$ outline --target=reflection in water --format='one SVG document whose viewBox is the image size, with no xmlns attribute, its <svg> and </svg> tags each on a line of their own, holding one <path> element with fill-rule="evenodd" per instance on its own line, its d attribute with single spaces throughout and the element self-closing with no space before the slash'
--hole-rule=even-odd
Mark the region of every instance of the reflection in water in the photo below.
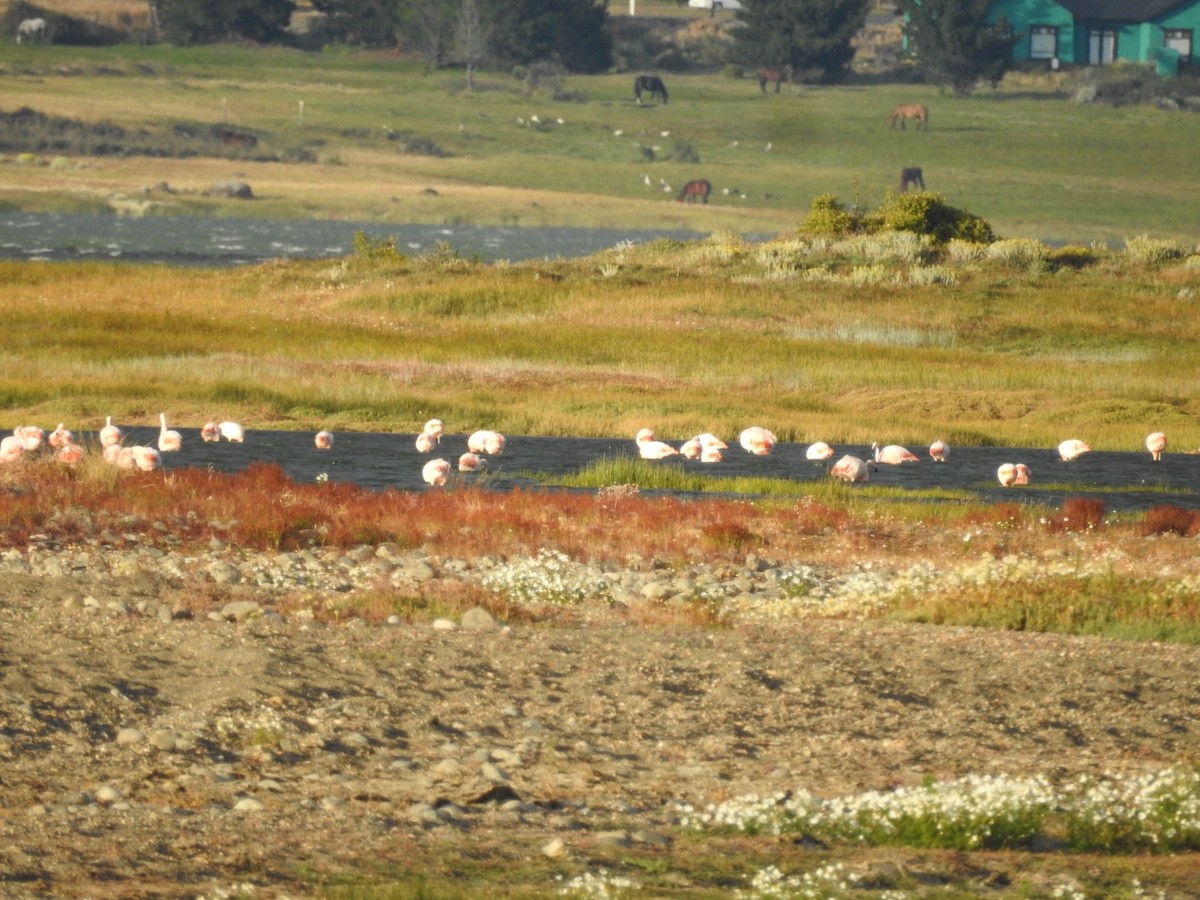
<svg viewBox="0 0 1200 900">
<path fill-rule="evenodd" d="M 948 488 L 965 490 L 988 502 L 1011 501 L 1059 506 L 1066 497 L 1086 495 L 1102 498 L 1109 510 L 1136 510 L 1169 503 L 1188 508 L 1200 508 L 1200 499 L 1194 491 L 1200 471 L 1200 456 L 1168 453 L 1156 464 L 1147 452 L 1091 452 L 1070 463 L 1060 461 L 1056 449 L 952 447 L 947 462 L 935 463 L 921 452 L 921 462 L 877 468 L 869 484 L 906 488 Z M 455 464 L 466 448 L 466 434 L 445 434 L 434 454 L 419 454 L 414 444 L 415 434 L 337 433 L 332 450 L 316 450 L 312 432 L 247 431 L 245 444 L 203 443 L 197 429 L 178 428 L 184 439 L 183 451 L 164 455 L 165 468 L 207 467 L 226 472 L 239 471 L 254 461 L 276 462 L 298 483 L 314 482 L 322 473 L 331 481 L 353 482 L 369 489 L 429 490 L 420 476 L 427 460 L 440 455 Z M 503 455 L 489 458 L 487 488 L 497 491 L 534 485 L 522 472 L 569 475 L 605 457 L 637 456 L 633 438 L 604 439 L 509 436 Z M 752 456 L 732 443 L 722 463 L 706 464 L 674 457 L 652 465 L 681 466 L 713 478 L 740 476 L 779 478 L 802 482 L 828 479 L 829 464 L 805 459 L 806 444 L 778 443 L 769 457 Z M 1022 461 L 1033 470 L 1030 486 L 1002 489 L 995 477 L 999 464 Z M 155 443 L 158 428 L 122 426 L 128 443 Z M 868 458 L 867 445 L 833 445 L 837 455 L 849 453 Z M 478 476 L 454 474 L 450 483 L 471 482 Z"/>
</svg>

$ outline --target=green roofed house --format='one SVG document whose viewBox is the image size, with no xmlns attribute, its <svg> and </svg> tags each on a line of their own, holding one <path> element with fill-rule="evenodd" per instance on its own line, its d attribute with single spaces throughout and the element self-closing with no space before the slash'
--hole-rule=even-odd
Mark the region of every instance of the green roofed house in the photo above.
<svg viewBox="0 0 1200 900">
<path fill-rule="evenodd" d="M 1200 28 L 1200 0 L 997 0 L 989 8 L 988 21 L 994 23 L 1002 19 L 1021 37 L 1014 50 L 1014 58 L 1019 61 L 1044 60 L 1047 65 L 1108 65 L 1121 60 L 1155 65 L 1159 75 L 1176 75 L 1181 66 L 1191 66 L 1195 60 L 1195 37 Z"/>
</svg>

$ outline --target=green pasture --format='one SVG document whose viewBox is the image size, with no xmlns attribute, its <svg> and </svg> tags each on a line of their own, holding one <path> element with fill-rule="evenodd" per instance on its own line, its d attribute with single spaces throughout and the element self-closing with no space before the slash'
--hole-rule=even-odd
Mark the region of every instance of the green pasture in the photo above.
<svg viewBox="0 0 1200 900">
<path fill-rule="evenodd" d="M 0 165 L 0 202 L 23 208 L 62 208 L 64 197 L 81 204 L 135 194 L 142 185 L 164 180 L 186 189 L 150 212 L 374 219 L 382 221 L 685 228 L 775 234 L 799 223 L 815 195 L 829 193 L 866 208 L 877 206 L 905 166 L 922 166 L 929 189 L 991 222 L 998 234 L 1054 241 L 1114 242 L 1143 233 L 1191 241 L 1200 176 L 1193 163 L 1200 121 L 1193 113 L 1144 107 L 1110 108 L 1074 103 L 1044 80 L 1018 75 L 997 89 L 960 99 L 920 85 L 786 86 L 780 95 L 760 94 L 756 80 L 731 74 L 666 74 L 670 104 L 637 106 L 630 74 L 562 77 L 531 87 L 511 74 L 485 73 L 471 92 L 458 70 L 425 71 L 420 65 L 388 54 L 333 49 L 315 54 L 277 48 L 131 46 L 99 48 L 0 46 L 5 112 L 19 107 L 164 135 L 175 126 L 225 124 L 253 131 L 260 138 L 256 151 L 227 159 L 77 159 L 68 147 L 39 150 L 37 164 L 19 165 L 13 152 Z M 260 199 L 249 203 L 203 199 L 185 190 L 235 173 L 245 175 Z M 929 131 L 888 129 L 885 116 L 899 102 L 925 102 L 932 112 Z M 674 203 L 679 185 L 703 177 L 715 186 L 708 208 Z M 313 162 L 278 163 L 303 151 Z"/>
</svg>

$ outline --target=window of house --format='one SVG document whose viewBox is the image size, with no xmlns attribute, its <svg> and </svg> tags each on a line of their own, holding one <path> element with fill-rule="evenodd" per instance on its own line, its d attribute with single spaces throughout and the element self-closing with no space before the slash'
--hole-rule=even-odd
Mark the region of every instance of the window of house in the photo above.
<svg viewBox="0 0 1200 900">
<path fill-rule="evenodd" d="M 1030 38 L 1030 59 L 1051 59 L 1057 56 L 1058 28 L 1051 26 L 1031 26 L 1029 30 Z"/>
<path fill-rule="evenodd" d="M 1164 29 L 1164 47 L 1176 50 L 1179 54 L 1182 62 L 1190 62 L 1192 54 L 1193 34 L 1192 30 L 1178 29 Z"/>
<path fill-rule="evenodd" d="M 1098 29 L 1089 31 L 1089 65 L 1110 65 L 1116 60 L 1116 50 L 1117 36 L 1115 31 Z"/>
</svg>

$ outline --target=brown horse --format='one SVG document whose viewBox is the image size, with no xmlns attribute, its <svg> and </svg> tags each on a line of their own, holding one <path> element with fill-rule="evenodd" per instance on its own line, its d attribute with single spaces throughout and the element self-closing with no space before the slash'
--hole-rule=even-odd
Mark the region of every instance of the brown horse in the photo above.
<svg viewBox="0 0 1200 900">
<path fill-rule="evenodd" d="M 779 94 L 781 85 L 785 80 L 790 82 L 792 74 L 792 66 L 790 64 L 780 67 L 764 67 L 758 71 L 757 76 L 761 91 L 765 94 L 767 84 L 773 82 L 775 85 L 775 93 Z"/>
<path fill-rule="evenodd" d="M 928 128 L 929 113 L 927 107 L 922 104 L 901 104 L 894 108 L 888 118 L 889 127 L 893 129 L 898 121 L 901 129 L 905 130 L 905 119 L 912 118 L 917 120 L 916 128 Z"/>
<path fill-rule="evenodd" d="M 640 75 L 635 80 L 634 88 L 637 105 L 642 105 L 642 92 L 648 92 L 651 99 L 660 100 L 662 104 L 668 103 L 668 93 L 664 83 L 660 77 L 652 75 Z"/>
<path fill-rule="evenodd" d="M 702 203 L 707 204 L 712 188 L 710 181 L 702 179 L 697 179 L 688 182 L 684 185 L 677 199 L 680 202 L 695 202 L 696 198 L 700 199 Z"/>
<path fill-rule="evenodd" d="M 923 177 L 922 169 L 918 167 L 906 167 L 901 169 L 899 184 L 901 193 L 906 193 L 909 186 L 918 187 L 923 191 L 925 190 L 925 184 Z"/>
</svg>

